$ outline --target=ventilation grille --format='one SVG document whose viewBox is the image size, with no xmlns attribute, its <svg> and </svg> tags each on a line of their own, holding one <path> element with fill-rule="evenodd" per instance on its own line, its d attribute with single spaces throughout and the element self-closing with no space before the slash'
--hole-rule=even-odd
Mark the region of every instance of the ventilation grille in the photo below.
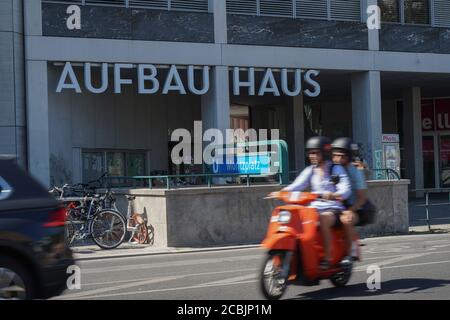
<svg viewBox="0 0 450 320">
<path fill-rule="evenodd" d="M 67 4 L 90 5 L 113 6 L 117 6 L 124 7 L 153 9 L 166 10 L 195 11 L 193 12 L 209 12 L 209 0 L 45 0 L 42 2 L 51 3 L 63 3 Z"/>
<path fill-rule="evenodd" d="M 434 26 L 441 27 L 450 27 L 450 1 L 448 0 L 434 0 L 434 5 L 433 9 L 434 17 Z"/>
<path fill-rule="evenodd" d="M 331 0 L 331 20 L 336 20 L 361 21 L 361 11 L 360 0 Z"/>
<path fill-rule="evenodd" d="M 328 0 L 296 0 L 296 16 L 300 18 L 309 18 L 328 19 Z"/>
</svg>

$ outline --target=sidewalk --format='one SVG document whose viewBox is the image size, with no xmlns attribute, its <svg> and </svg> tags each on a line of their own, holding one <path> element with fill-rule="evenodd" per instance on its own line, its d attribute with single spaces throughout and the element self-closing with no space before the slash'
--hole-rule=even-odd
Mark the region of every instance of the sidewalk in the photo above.
<svg viewBox="0 0 450 320">
<path fill-rule="evenodd" d="M 430 232 L 427 225 L 414 226 L 410 226 L 409 230 L 410 234 L 425 233 L 445 233 L 450 232 L 450 224 L 432 224 L 431 226 L 431 230 Z"/>
</svg>

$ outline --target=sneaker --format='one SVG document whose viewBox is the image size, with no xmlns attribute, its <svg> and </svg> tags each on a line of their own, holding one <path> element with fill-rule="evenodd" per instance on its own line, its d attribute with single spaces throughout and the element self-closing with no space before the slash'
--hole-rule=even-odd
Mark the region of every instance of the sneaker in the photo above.
<svg viewBox="0 0 450 320">
<path fill-rule="evenodd" d="M 358 249 L 358 243 L 355 241 L 353 241 L 352 244 L 351 254 L 353 257 L 357 257 L 358 256 L 358 252 L 357 247 Z"/>
<path fill-rule="evenodd" d="M 352 266 L 353 262 L 353 257 L 349 256 L 346 256 L 341 260 L 340 265 L 342 268 L 348 268 Z"/>
</svg>

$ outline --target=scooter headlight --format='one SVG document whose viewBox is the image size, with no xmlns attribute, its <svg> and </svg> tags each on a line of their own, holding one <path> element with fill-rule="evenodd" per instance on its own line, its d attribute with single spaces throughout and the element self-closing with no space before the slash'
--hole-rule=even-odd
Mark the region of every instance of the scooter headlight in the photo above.
<svg viewBox="0 0 450 320">
<path fill-rule="evenodd" d="M 278 217 L 278 222 L 282 224 L 286 224 L 290 222 L 291 218 L 291 213 L 288 211 L 280 211 Z"/>
</svg>

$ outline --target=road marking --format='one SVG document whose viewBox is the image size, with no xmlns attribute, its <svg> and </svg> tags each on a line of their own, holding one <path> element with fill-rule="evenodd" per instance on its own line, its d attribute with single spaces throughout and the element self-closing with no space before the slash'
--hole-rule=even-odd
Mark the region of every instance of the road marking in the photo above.
<svg viewBox="0 0 450 320">
<path fill-rule="evenodd" d="M 54 298 L 60 300 L 68 300 L 96 294 L 101 293 L 131 288 L 133 287 L 162 282 L 166 282 L 168 281 L 175 280 L 185 277 L 181 275 L 179 276 L 172 276 L 154 279 L 146 280 L 148 281 L 136 281 L 126 284 L 118 286 L 108 287 L 97 289 L 80 292 L 72 294 L 65 295 Z"/>
<path fill-rule="evenodd" d="M 209 282 L 202 285 L 218 285 L 223 284 L 236 283 L 248 280 L 256 280 L 256 279 L 258 276 L 258 274 L 251 274 L 249 275 L 239 276 L 231 278 L 229 278 L 217 281 Z"/>
<path fill-rule="evenodd" d="M 382 268 L 387 265 L 395 263 L 402 261 L 416 258 L 425 256 L 430 254 L 432 253 L 422 253 L 418 254 L 412 254 L 404 255 L 399 257 L 381 261 L 377 263 L 372 263 L 377 265 Z M 357 271 L 366 270 L 366 268 L 373 264 L 365 264 L 367 265 L 358 266 L 358 267 L 354 269 Z"/>
<path fill-rule="evenodd" d="M 263 255 L 260 254 L 256 255 L 250 255 L 233 257 L 215 258 L 196 259 L 190 260 L 183 260 L 166 262 L 156 263 L 150 263 L 130 265 L 111 267 L 92 267 L 88 268 L 81 266 L 83 274 L 90 274 L 110 272 L 117 272 L 135 270 L 149 269 L 160 268 L 164 268 L 178 266 L 188 266 L 204 264 L 209 264 L 229 262 L 243 261 L 250 260 L 262 259 Z"/>
<path fill-rule="evenodd" d="M 112 260 L 116 261 L 121 260 L 132 260 L 143 259 L 145 258 L 150 259 L 168 257 L 172 257 L 194 255 L 200 255 L 213 254 L 226 253 L 238 251 L 266 251 L 262 246 L 255 246 L 253 247 L 237 248 L 227 249 L 223 249 L 211 250 L 211 249 L 200 251 L 195 251 L 191 252 L 187 251 L 183 252 L 176 252 L 174 251 L 164 252 L 160 254 L 138 254 L 127 256 L 120 256 L 116 257 L 112 256 L 108 257 L 102 256 L 98 256 L 98 261 L 94 258 L 88 260 L 82 259 L 78 261 L 86 264 L 91 263 L 107 262 L 108 260 Z M 74 252 L 75 256 L 83 257 L 81 254 Z"/>
<path fill-rule="evenodd" d="M 427 262 L 423 263 L 409 264 L 405 265 L 393 266 L 382 267 L 382 269 L 402 268 L 408 267 L 419 266 L 427 265 L 440 264 L 450 263 L 450 260 L 445 260 L 445 261 Z"/>
<path fill-rule="evenodd" d="M 91 296 L 86 296 L 82 298 L 77 298 L 74 300 L 81 299 L 90 299 L 108 297 L 126 296 L 135 295 L 139 295 L 149 293 L 151 293 L 169 291 L 175 291 L 182 290 L 195 289 L 209 287 L 214 287 L 227 286 L 241 284 L 254 283 L 258 281 L 259 280 L 247 280 L 249 281 L 234 282 L 230 283 L 210 284 L 195 285 L 193 286 L 179 287 L 171 288 L 159 289 L 144 291 L 134 292 L 136 291 L 130 292 L 111 294 Z"/>
<path fill-rule="evenodd" d="M 441 248 L 450 246 L 450 244 L 446 244 L 444 245 L 437 245 L 431 246 L 434 248 Z"/>
<path fill-rule="evenodd" d="M 374 242 L 379 241 L 380 243 L 391 242 L 396 241 L 393 243 L 410 242 L 411 242 L 411 239 L 417 239 L 419 242 L 421 238 L 430 238 L 435 237 L 433 238 L 439 237 L 446 238 L 450 238 L 450 234 L 446 233 L 447 234 L 440 234 L 436 234 L 416 235 L 386 236 L 382 237 L 370 238 L 365 238 L 360 240 L 364 242 L 362 243 L 369 242 Z"/>
<path fill-rule="evenodd" d="M 241 269 L 231 270 L 221 271 L 211 272 L 199 273 L 182 275 L 185 277 L 189 277 L 200 276 L 218 274 L 230 273 L 245 272 L 255 272 L 259 270 L 254 268 L 253 268 L 250 268 L 246 269 Z M 82 284 L 83 287 L 87 286 L 100 285 L 104 285 L 111 284 L 128 282 L 133 281 L 142 281 L 149 280 L 148 276 L 147 278 L 136 279 L 128 280 L 124 280 L 108 282 L 90 283 Z"/>
</svg>

